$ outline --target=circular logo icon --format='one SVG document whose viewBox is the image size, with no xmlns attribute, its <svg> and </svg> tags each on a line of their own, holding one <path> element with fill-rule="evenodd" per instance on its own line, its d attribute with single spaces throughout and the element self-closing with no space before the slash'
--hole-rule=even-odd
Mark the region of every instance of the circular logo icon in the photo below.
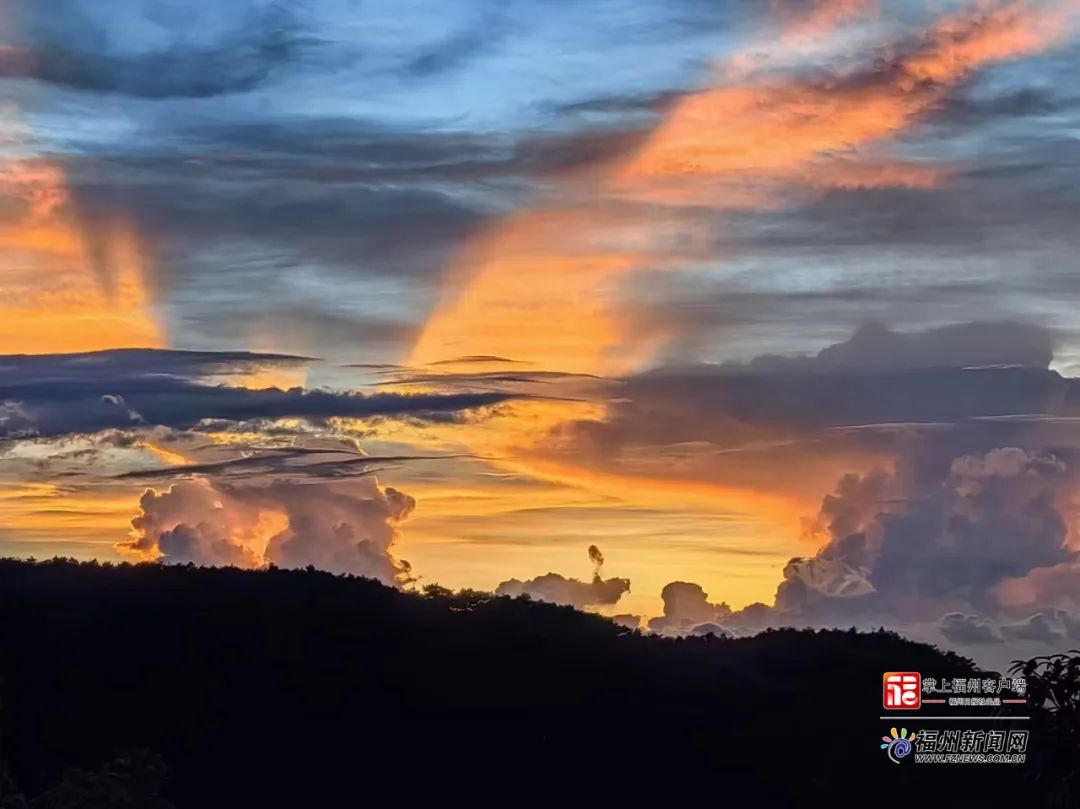
<svg viewBox="0 0 1080 809">
<path fill-rule="evenodd" d="M 895 763 L 899 763 L 901 759 L 910 754 L 912 750 L 912 745 L 907 739 L 899 738 L 891 741 L 888 746 L 887 753 L 889 759 Z"/>
<path fill-rule="evenodd" d="M 885 750 L 887 756 L 892 763 L 899 764 L 901 760 L 911 754 L 916 736 L 915 732 L 908 735 L 905 727 L 898 734 L 896 728 L 891 728 L 891 736 L 883 736 L 880 747 Z"/>
</svg>

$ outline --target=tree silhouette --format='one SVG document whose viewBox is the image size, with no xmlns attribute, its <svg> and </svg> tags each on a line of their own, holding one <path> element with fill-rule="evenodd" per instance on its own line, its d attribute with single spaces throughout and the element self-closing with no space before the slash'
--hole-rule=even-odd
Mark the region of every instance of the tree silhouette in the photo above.
<svg viewBox="0 0 1080 809">
<path fill-rule="evenodd" d="M 1036 657 L 1026 661 L 1014 661 L 1010 671 L 1013 676 L 1021 676 L 1026 680 L 1028 699 L 1034 722 L 1034 741 L 1043 751 L 1042 765 L 1034 776 L 1047 796 L 1047 805 L 1064 807 L 1080 805 L 1080 697 L 1080 650 L 1071 650 L 1064 653 Z"/>
<path fill-rule="evenodd" d="M 592 788 L 609 804 L 623 797 L 640 798 L 645 783 L 666 791 L 712 785 L 733 805 L 792 806 L 823 794 L 833 805 L 908 790 L 929 799 L 959 789 L 972 805 L 1060 805 L 1075 758 L 1075 686 L 1063 686 L 1076 664 L 1033 665 L 1028 685 L 1046 704 L 1026 767 L 952 767 L 892 765 L 880 751 L 882 672 L 900 667 L 941 677 L 975 677 L 984 674 L 968 659 L 883 631 L 773 629 L 748 638 L 667 638 L 628 631 L 605 618 L 550 604 L 436 587 L 409 594 L 369 580 L 310 570 L 264 570 L 47 561 L 34 564 L 0 559 L 0 675 L 3 679 L 3 755 L 12 779 L 32 800 L 13 797 L 2 809 L 161 809 L 165 798 L 179 808 L 345 806 L 362 802 L 368 790 L 393 787 L 450 797 L 453 791 L 489 802 L 528 797 L 564 802 Z M 124 750 L 151 750 L 154 754 L 116 755 Z"/>
</svg>

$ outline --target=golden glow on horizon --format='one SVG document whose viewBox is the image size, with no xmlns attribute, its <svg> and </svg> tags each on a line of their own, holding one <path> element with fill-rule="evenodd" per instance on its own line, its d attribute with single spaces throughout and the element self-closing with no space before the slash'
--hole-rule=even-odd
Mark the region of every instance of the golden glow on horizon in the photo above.
<svg viewBox="0 0 1080 809">
<path fill-rule="evenodd" d="M 62 169 L 44 158 L 12 158 L 0 162 L 0 196 L 21 204 L 23 213 L 0 221 L 0 279 L 5 293 L 0 302 L 0 353 L 65 353 L 127 347 L 158 347 L 164 345 L 164 333 L 154 314 L 147 286 L 148 268 L 147 247 L 139 238 L 132 222 L 118 217 L 96 222 L 82 222 L 75 216 Z"/>
<path fill-rule="evenodd" d="M 0 554 L 10 554 L 51 556 L 58 553 L 86 558 L 113 558 L 112 543 L 128 529 L 137 497 L 130 489 L 66 489 L 54 483 L 30 482 L 6 482 L 0 489 L 0 522 L 7 536 L 0 535 Z"/>
<path fill-rule="evenodd" d="M 230 374 L 219 381 L 232 387 L 236 387 L 252 390 L 263 390 L 273 388 L 284 390 L 300 387 L 305 388 L 308 384 L 309 372 L 306 365 L 299 365 L 279 366 L 267 365 L 251 372 Z M 266 349 L 250 347 L 249 350 L 257 352 L 266 351 Z"/>
<path fill-rule="evenodd" d="M 583 549 L 590 543 L 599 544 L 608 560 L 604 576 L 628 576 L 632 582 L 631 592 L 604 613 L 631 612 L 652 616 L 661 613 L 660 590 L 669 581 L 689 578 L 703 583 L 716 598 L 741 606 L 756 600 L 770 600 L 784 563 L 790 558 L 797 512 L 789 501 L 722 487 L 640 479 L 546 465 L 538 469 L 529 464 L 508 484 L 495 475 L 487 485 L 480 476 L 470 476 L 470 485 L 410 480 L 408 489 L 424 507 L 413 516 L 397 547 L 397 554 L 411 562 L 423 581 L 436 581 L 446 586 L 494 589 L 503 579 L 529 577 L 552 571 L 588 579 L 589 572 Z"/>
</svg>

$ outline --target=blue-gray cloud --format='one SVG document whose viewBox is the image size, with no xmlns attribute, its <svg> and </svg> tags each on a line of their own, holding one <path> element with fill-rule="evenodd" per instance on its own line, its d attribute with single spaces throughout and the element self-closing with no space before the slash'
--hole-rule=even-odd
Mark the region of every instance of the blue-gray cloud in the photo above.
<svg viewBox="0 0 1080 809">
<path fill-rule="evenodd" d="M 63 0 L 55 3 L 17 3 L 0 61 L 6 89 L 31 118 L 31 146 L 63 164 L 75 202 L 89 229 L 118 216 L 134 221 L 155 256 L 154 284 L 176 344 L 203 349 L 237 344 L 272 321 L 282 349 L 343 359 L 340 346 L 361 346 L 366 361 L 404 356 L 432 303 L 441 272 L 480 228 L 550 188 L 551 175 L 606 163 L 636 148 L 680 96 L 699 87 L 713 65 L 772 27 L 806 14 L 812 5 L 595 0 L 546 8 L 517 2 L 496 7 L 476 0 L 353 3 L 343 0 L 159 3 L 137 0 L 92 5 Z M 1076 247 L 1075 129 L 1080 111 L 1068 80 L 1075 72 L 1075 46 L 996 67 L 960 85 L 882 156 L 941 167 L 943 180 L 928 188 L 842 188 L 823 193 L 800 192 L 765 210 L 728 210 L 714 217 L 715 267 L 697 267 L 692 287 L 680 287 L 680 273 L 661 274 L 625 292 L 643 330 L 654 328 L 672 342 L 667 355 L 682 360 L 801 349 L 800 340 L 822 341 L 868 317 L 920 326 L 952 319 L 1047 317 L 1076 346 L 1080 338 L 1056 303 L 1078 294 L 1067 264 Z M 824 83 L 880 81 L 889 60 L 873 59 L 852 74 L 849 57 L 822 53 L 799 80 Z M 929 18 L 924 12 L 897 6 L 874 29 L 911 48 L 902 31 Z"/>
<path fill-rule="evenodd" d="M 585 420 L 558 428 L 555 437 L 572 451 L 613 459 L 645 448 L 707 441 L 720 451 L 777 440 L 841 441 L 880 448 L 906 439 L 900 425 L 930 429 L 945 426 L 963 427 L 973 442 L 1000 439 L 1031 427 L 1030 422 L 1010 421 L 1011 416 L 1065 417 L 1077 411 L 1077 383 L 1048 368 L 1052 357 L 1051 336 L 1038 327 L 1009 323 L 971 323 L 916 332 L 897 332 L 875 324 L 862 327 L 846 340 L 805 356 L 762 355 L 746 363 L 702 364 L 663 366 L 620 381 L 605 419 Z M 729 459 L 733 472 L 746 458 L 717 455 L 717 467 Z M 765 446 L 763 455 L 775 454 L 779 464 L 782 453 L 777 447 Z"/>
<path fill-rule="evenodd" d="M 320 420 L 336 417 L 406 416 L 437 419 L 466 410 L 490 406 L 514 397 L 508 393 L 460 393 L 438 394 L 364 393 L 317 390 L 269 388 L 258 390 L 215 383 L 214 378 L 243 376 L 269 367 L 292 366 L 306 362 L 304 358 L 267 354 L 132 349 L 65 355 L 20 355 L 0 357 L 0 438 L 43 437 L 147 426 L 189 428 L 205 420 L 251 420 L 293 417 Z"/>
<path fill-rule="evenodd" d="M 92 6 L 68 2 L 48 4 L 15 4 L 16 30 L 22 40 L 0 53 L 0 78 L 32 78 L 79 90 L 127 94 L 153 99 L 176 97 L 206 97 L 252 89 L 267 78 L 271 71 L 300 56 L 302 42 L 299 25 L 284 3 L 247 1 L 230 10 L 221 9 L 216 13 L 196 12 L 197 22 L 193 25 L 191 9 L 174 4 L 121 2 Z"/>
</svg>

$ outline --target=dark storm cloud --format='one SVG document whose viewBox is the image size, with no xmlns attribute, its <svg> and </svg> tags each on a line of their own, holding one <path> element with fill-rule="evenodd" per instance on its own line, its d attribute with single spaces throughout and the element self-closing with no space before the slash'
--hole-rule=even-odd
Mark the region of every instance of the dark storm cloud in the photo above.
<svg viewBox="0 0 1080 809">
<path fill-rule="evenodd" d="M 912 333 L 895 332 L 874 324 L 860 329 L 847 341 L 825 348 L 816 355 L 799 357 L 761 356 L 746 364 L 700 365 L 663 367 L 621 381 L 606 421 L 582 421 L 560 431 L 563 439 L 606 456 L 637 447 L 699 441 L 712 441 L 718 446 L 737 446 L 751 439 L 821 435 L 829 428 L 881 424 L 909 424 L 970 423 L 974 418 L 1015 414 L 1065 414 L 1075 412 L 1075 383 L 1046 368 L 1052 356 L 1049 336 L 1039 328 L 1007 323 L 976 323 Z"/>
<path fill-rule="evenodd" d="M 735 372 L 795 374 L 802 373 L 877 373 L 923 369 L 1004 366 L 1047 367 L 1053 358 L 1052 338 L 1042 329 L 1034 326 L 1006 322 L 1002 323 L 974 323 L 945 326 L 918 332 L 896 332 L 875 323 L 862 327 L 848 340 L 825 348 L 810 357 L 758 356 L 744 368 L 735 363 L 725 367 Z"/>
<path fill-rule="evenodd" d="M 251 375 L 268 368 L 302 368 L 318 360 L 308 357 L 239 351 L 191 351 L 133 348 L 82 353 L 62 354 L 14 355 L 0 356 L 0 384 L 6 393 L 34 395 L 35 391 L 53 386 L 60 392 L 83 385 L 92 394 L 111 384 L 133 384 L 147 380 L 188 380 L 199 377 Z M 101 390 L 102 395 L 111 391 Z"/>
<path fill-rule="evenodd" d="M 951 317 L 956 311 L 970 309 L 984 315 L 1001 309 L 1001 282 L 993 278 L 956 279 L 943 272 L 921 274 L 917 271 L 892 286 L 881 286 L 874 272 L 855 273 L 852 277 L 839 276 L 834 283 L 820 289 L 754 288 L 758 273 L 747 273 L 748 278 L 713 280 L 673 272 L 635 281 L 634 298 L 629 315 L 641 333 L 670 336 L 660 356 L 663 364 L 685 363 L 715 358 L 718 346 L 738 344 L 760 329 L 768 346 L 771 336 L 784 334 L 785 324 L 807 324 L 807 329 L 831 339 L 838 328 L 852 332 L 862 324 L 892 317 L 898 311 L 913 317 L 916 313 L 931 322 Z M 804 259 L 792 256 L 792 267 L 802 266 Z"/>
<path fill-rule="evenodd" d="M 253 390 L 212 383 L 208 378 L 255 373 L 268 367 L 297 365 L 303 358 L 235 352 L 195 352 L 140 349 L 132 349 L 81 354 L 0 357 L 0 400 L 6 403 L 0 423 L 0 437 L 50 436 L 154 424 L 185 429 L 205 419 L 241 420 L 292 417 L 320 420 L 332 417 L 408 416 L 423 419 L 496 404 L 510 398 L 509 393 L 438 394 L 358 393 L 276 388 Z"/>
</svg>

